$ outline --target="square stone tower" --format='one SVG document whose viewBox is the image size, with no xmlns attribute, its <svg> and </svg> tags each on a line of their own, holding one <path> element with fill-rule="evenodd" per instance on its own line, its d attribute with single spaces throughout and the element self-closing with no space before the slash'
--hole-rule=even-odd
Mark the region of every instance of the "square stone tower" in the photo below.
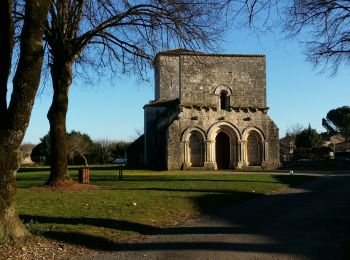
<svg viewBox="0 0 350 260">
<path fill-rule="evenodd" d="M 267 114 L 268 110 L 266 102 L 266 68 L 264 55 L 211 54 L 195 52 L 182 49 L 177 49 L 158 53 L 154 61 L 155 75 L 155 100 L 145 105 L 144 109 L 145 115 L 144 152 L 145 164 L 148 168 L 159 169 L 188 169 L 192 168 L 215 169 L 273 169 L 279 166 L 279 145 L 278 128 Z"/>
</svg>

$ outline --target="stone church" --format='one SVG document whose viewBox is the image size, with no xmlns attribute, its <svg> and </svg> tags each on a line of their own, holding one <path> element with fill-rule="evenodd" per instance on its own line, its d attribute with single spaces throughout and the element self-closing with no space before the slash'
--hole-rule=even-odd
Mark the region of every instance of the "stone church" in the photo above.
<svg viewBox="0 0 350 260">
<path fill-rule="evenodd" d="M 155 76 L 155 100 L 144 106 L 144 114 L 145 120 L 143 141 L 144 149 L 143 159 L 146 168 L 171 170 L 180 169 L 244 169 L 249 170 L 272 169 L 279 167 L 279 141 L 278 128 L 268 115 L 268 108 L 266 102 L 266 68 L 264 55 L 210 54 L 190 51 L 182 49 L 159 52 L 154 60 Z"/>
</svg>

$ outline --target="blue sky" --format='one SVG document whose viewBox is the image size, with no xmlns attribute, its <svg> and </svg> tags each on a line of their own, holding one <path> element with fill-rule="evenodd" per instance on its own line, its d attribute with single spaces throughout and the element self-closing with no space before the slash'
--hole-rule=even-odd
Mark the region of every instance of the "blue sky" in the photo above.
<svg viewBox="0 0 350 260">
<path fill-rule="evenodd" d="M 269 115 L 279 127 L 281 138 L 285 133 L 287 128 L 298 123 L 306 127 L 310 123 L 313 128 L 320 132 L 324 130 L 321 124 L 322 119 L 330 109 L 345 105 L 350 105 L 350 72 L 349 67 L 342 67 L 334 77 L 329 77 L 329 73 L 319 74 L 319 68 L 314 69 L 312 64 L 305 61 L 305 57 L 302 53 L 304 49 L 295 40 L 283 41 L 277 36 L 272 33 L 267 33 L 259 36 L 246 29 L 229 32 L 224 38 L 224 42 L 220 46 L 223 53 L 266 54 L 267 65 L 267 101 L 270 108 Z M 148 82 L 140 82 L 136 76 L 126 75 L 114 79 L 106 78 L 93 85 L 88 86 L 76 79 L 70 90 L 70 101 L 67 119 L 67 131 L 76 130 L 89 134 L 93 139 L 126 140 L 131 140 L 137 136 L 136 130 L 143 131 L 143 106 L 154 98 L 153 74 L 151 71 Z M 48 132 L 49 124 L 46 115 L 51 102 L 51 91 L 48 86 L 36 99 L 29 126 L 23 142 L 38 143 L 40 138 Z"/>
</svg>

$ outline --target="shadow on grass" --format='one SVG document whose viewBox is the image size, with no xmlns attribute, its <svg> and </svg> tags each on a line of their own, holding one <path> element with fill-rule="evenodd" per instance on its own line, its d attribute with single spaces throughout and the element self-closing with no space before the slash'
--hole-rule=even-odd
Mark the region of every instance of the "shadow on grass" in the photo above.
<svg viewBox="0 0 350 260">
<path fill-rule="evenodd" d="M 118 245 L 117 243 L 103 237 L 75 232 L 53 231 L 48 231 L 42 234 L 44 236 L 50 239 L 54 239 L 75 245 L 81 245 L 91 249 L 108 251 L 117 250 L 118 250 Z"/>
<path fill-rule="evenodd" d="M 145 188 L 141 188 L 115 187 L 108 187 L 107 185 L 106 189 L 111 190 L 118 190 L 139 191 L 154 191 L 175 192 L 188 192 L 209 193 L 213 193 L 213 197 L 215 193 L 216 194 L 219 194 L 219 197 L 226 195 L 232 196 L 234 195 L 238 195 L 237 193 L 245 194 L 249 194 L 251 193 L 241 192 L 234 192 L 228 188 L 226 189 L 202 189 L 190 188 L 186 189 L 178 188 L 159 188 L 155 187 Z M 243 198 L 246 198 L 246 195 L 244 195 Z M 256 193 L 252 193 L 253 195 Z"/>
<path fill-rule="evenodd" d="M 23 167 L 18 170 L 18 173 L 25 173 L 42 172 L 48 172 L 50 171 L 50 167 L 48 166 L 44 166 L 46 167 Z"/>
<path fill-rule="evenodd" d="M 20 215 L 20 217 L 25 224 L 31 222 L 45 224 L 83 225 L 133 232 L 143 235 L 153 235 L 184 234 L 230 234 L 241 233 L 240 228 L 232 227 L 179 227 L 161 228 L 150 225 L 120 220 L 97 218 L 88 218 L 84 217 L 76 218 L 54 217 L 27 215 Z M 201 214 L 207 214 L 221 208 L 238 204 L 240 202 L 259 197 L 264 195 L 259 193 L 239 192 L 230 192 L 225 193 L 208 194 L 193 198 L 195 204 L 199 209 Z M 67 231 L 58 229 L 54 230 L 44 231 L 42 235 L 46 237 L 61 240 L 73 244 L 83 245 L 89 248 L 103 250 L 116 250 L 116 248 L 119 244 L 111 241 L 107 238 L 73 231 Z"/>
<path fill-rule="evenodd" d="M 223 206 L 232 206 L 240 202 L 259 197 L 263 194 L 244 192 L 236 192 L 220 194 L 208 194 L 194 198 L 194 203 L 202 213 L 207 213 L 207 218 L 198 222 L 186 224 L 178 227 L 160 228 L 137 223 L 107 219 L 79 218 L 55 218 L 36 216 L 20 216 L 27 221 L 33 219 L 39 222 L 71 224 L 82 224 L 136 232 L 145 235 L 162 234 L 166 235 L 181 234 L 190 235 L 185 237 L 176 237 L 156 238 L 136 243 L 117 242 L 101 236 L 72 231 L 56 230 L 51 230 L 44 233 L 46 237 L 84 246 L 92 249 L 123 252 L 132 251 L 163 251 L 172 250 L 171 255 L 187 249 L 186 254 L 192 250 L 201 257 L 209 251 L 215 251 L 209 257 L 220 259 L 219 252 L 251 252 L 258 258 L 260 252 L 271 254 L 284 254 L 290 258 L 301 256 L 311 259 L 328 259 L 330 255 L 336 259 L 341 259 L 341 255 L 347 256 L 348 250 L 348 243 L 343 244 L 344 253 L 334 244 L 349 236 L 350 228 L 350 207 L 348 201 L 350 194 L 350 177 L 327 177 L 319 181 L 300 185 L 300 192 L 295 192 L 268 196 L 247 202 L 229 210 L 214 211 Z M 224 238 L 218 236 L 204 237 L 197 234 L 229 234 Z M 248 240 L 251 234 L 254 240 Z M 240 233 L 243 236 L 235 236 Z"/>
<path fill-rule="evenodd" d="M 216 189 L 212 190 L 204 189 L 190 189 L 172 188 L 142 187 L 140 188 L 134 187 L 138 182 L 149 183 L 149 186 L 155 186 L 150 183 L 162 182 L 165 184 L 169 182 L 176 182 L 183 183 L 181 182 L 210 183 L 229 183 L 237 185 L 248 183 L 259 183 L 274 184 L 278 183 L 287 184 L 293 186 L 303 182 L 312 180 L 318 177 L 313 176 L 305 176 L 297 175 L 293 176 L 285 175 L 274 175 L 271 181 L 258 180 L 220 179 L 206 179 L 180 178 L 180 179 L 165 177 L 161 178 L 145 176 L 140 177 L 130 176 L 124 176 L 123 181 L 119 181 L 117 175 L 102 176 L 90 174 L 90 180 L 91 184 L 104 185 L 109 189 L 114 190 L 121 190 L 166 191 L 181 191 L 202 192 L 225 193 L 232 193 L 231 189 Z M 42 186 L 47 180 L 49 176 L 35 176 L 37 177 L 17 176 L 17 188 L 29 188 L 35 186 Z M 77 180 L 77 176 L 71 173 L 72 180 Z M 136 181 L 135 185 L 127 186 L 128 184 Z"/>
<path fill-rule="evenodd" d="M 121 183 L 126 182 L 124 183 L 131 182 L 159 182 L 163 181 L 180 182 L 223 182 L 246 183 L 275 183 L 292 184 L 296 182 L 301 182 L 318 178 L 314 176 L 310 176 L 294 175 L 293 176 L 287 175 L 276 175 L 272 177 L 277 181 L 272 180 L 270 181 L 266 181 L 254 179 L 250 180 L 243 180 L 230 178 L 220 179 L 209 179 L 211 178 L 206 179 L 205 176 L 203 179 L 195 178 L 177 178 L 177 176 L 170 177 L 166 176 L 162 177 L 158 176 L 157 177 L 149 176 L 132 176 L 124 175 Z M 117 175 L 104 175 L 94 176 L 91 173 L 90 180 L 95 181 L 119 181 Z M 222 177 L 221 175 L 217 177 Z"/>
<path fill-rule="evenodd" d="M 44 166 L 40 167 L 23 167 L 18 170 L 18 173 L 24 173 L 43 172 L 50 172 L 50 166 Z M 112 165 L 101 166 L 99 165 L 91 165 L 88 167 L 92 170 L 101 171 L 107 170 L 105 171 L 116 170 L 116 166 Z M 77 170 L 82 167 L 84 167 L 84 165 L 73 165 L 75 166 L 70 166 L 69 165 L 68 170 Z"/>
<path fill-rule="evenodd" d="M 287 184 L 290 186 L 294 186 L 299 184 L 302 183 L 317 179 L 318 178 L 320 178 L 316 176 L 304 175 L 273 175 L 273 178 L 276 179 L 276 182 Z"/>
<path fill-rule="evenodd" d="M 53 224 L 86 225 L 114 229 L 124 231 L 131 231 L 139 233 L 144 235 L 155 234 L 159 229 L 150 225 L 146 225 L 138 223 L 126 221 L 115 220 L 111 219 L 95 218 L 84 218 L 86 217 L 78 218 L 51 217 L 42 216 L 20 215 L 20 217 L 25 224 L 32 221 L 35 223 L 49 223 Z"/>
<path fill-rule="evenodd" d="M 182 179 L 166 177 L 164 178 L 156 178 L 150 177 L 136 178 L 133 176 L 123 176 L 123 181 L 121 182 L 160 182 L 164 181 L 179 182 L 220 182 L 251 183 L 278 183 L 278 181 L 270 181 L 248 180 L 226 179 L 189 179 L 191 178 L 186 179 L 186 178 Z M 90 179 L 94 181 L 113 181 L 111 180 L 119 181 L 117 176 L 90 176 Z"/>
<path fill-rule="evenodd" d="M 45 235 L 49 238 L 64 241 L 74 241 L 75 244 L 85 246 L 91 249 L 109 251 L 147 251 L 160 250 L 164 251 L 171 250 L 191 250 L 200 251 L 204 250 L 221 251 L 228 251 L 265 252 L 269 252 L 273 246 L 277 251 L 283 252 L 283 249 L 278 249 L 278 244 L 263 243 L 263 244 L 232 243 L 226 242 L 190 242 L 192 243 L 184 242 L 166 242 L 144 243 L 130 243 L 114 242 L 107 239 L 91 235 L 87 235 L 73 232 L 68 234 L 64 232 L 47 232 Z"/>
</svg>

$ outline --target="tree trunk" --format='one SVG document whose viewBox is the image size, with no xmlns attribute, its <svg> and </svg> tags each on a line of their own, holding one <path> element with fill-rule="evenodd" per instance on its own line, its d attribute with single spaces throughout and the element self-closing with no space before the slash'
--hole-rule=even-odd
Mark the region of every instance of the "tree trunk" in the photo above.
<svg viewBox="0 0 350 260">
<path fill-rule="evenodd" d="M 72 62 L 68 61 L 61 61 L 56 59 L 51 66 L 51 74 L 54 93 L 52 103 L 48 113 L 48 117 L 50 125 L 51 166 L 49 179 L 46 184 L 49 185 L 59 185 L 71 179 L 68 172 L 68 138 L 66 128 L 66 116 L 68 109 L 68 96 L 69 90 L 72 80 Z M 55 56 L 59 58 L 59 55 Z"/>
<path fill-rule="evenodd" d="M 1 113 L 0 114 L 0 241 L 1 243 L 27 236 L 29 233 L 21 222 L 15 210 L 14 201 L 16 190 L 16 172 L 19 167 L 19 147 L 23 139 L 30 117 L 40 80 L 43 57 L 42 37 L 47 15 L 49 1 L 45 0 L 34 0 L 30 1 L 25 1 L 25 13 L 23 27 L 20 40 L 20 53 L 16 72 L 13 81 L 13 88 L 10 102 L 7 108 L 7 101 L 3 96 L 0 100 Z M 11 42 L 13 39 L 13 31 L 8 34 L 4 33 L 4 26 L 7 24 L 0 23 L 0 29 L 1 41 L 6 41 Z M 4 55 L 4 48 L 0 52 L 0 61 L 3 66 L 6 63 L 5 59 L 11 59 L 11 55 Z M 7 90 L 6 77 L 2 76 L 0 86 L 2 95 Z M 12 5 L 12 1 L 7 1 L 8 7 L 11 14 Z M 1 5 L 0 15 L 3 19 L 4 12 L 3 5 Z M 7 19 L 13 19 L 9 15 Z M 7 65 L 12 63 L 7 61 Z"/>
<path fill-rule="evenodd" d="M 29 233 L 24 226 L 16 213 L 14 205 L 14 199 L 16 191 L 16 186 L 15 171 L 19 168 L 18 159 L 18 150 L 8 149 L 0 149 L 0 163 L 1 167 L 0 172 L 1 175 L 0 182 L 0 242 L 5 242 L 27 236 Z"/>
<path fill-rule="evenodd" d="M 13 36 L 14 31 L 14 27 L 12 17 L 12 1 L 0 1 L 0 19 L 1 29 L 0 51 L 0 95 L 0 114 L 5 114 L 7 110 L 7 90 L 8 78 L 10 74 L 14 41 Z"/>
</svg>

